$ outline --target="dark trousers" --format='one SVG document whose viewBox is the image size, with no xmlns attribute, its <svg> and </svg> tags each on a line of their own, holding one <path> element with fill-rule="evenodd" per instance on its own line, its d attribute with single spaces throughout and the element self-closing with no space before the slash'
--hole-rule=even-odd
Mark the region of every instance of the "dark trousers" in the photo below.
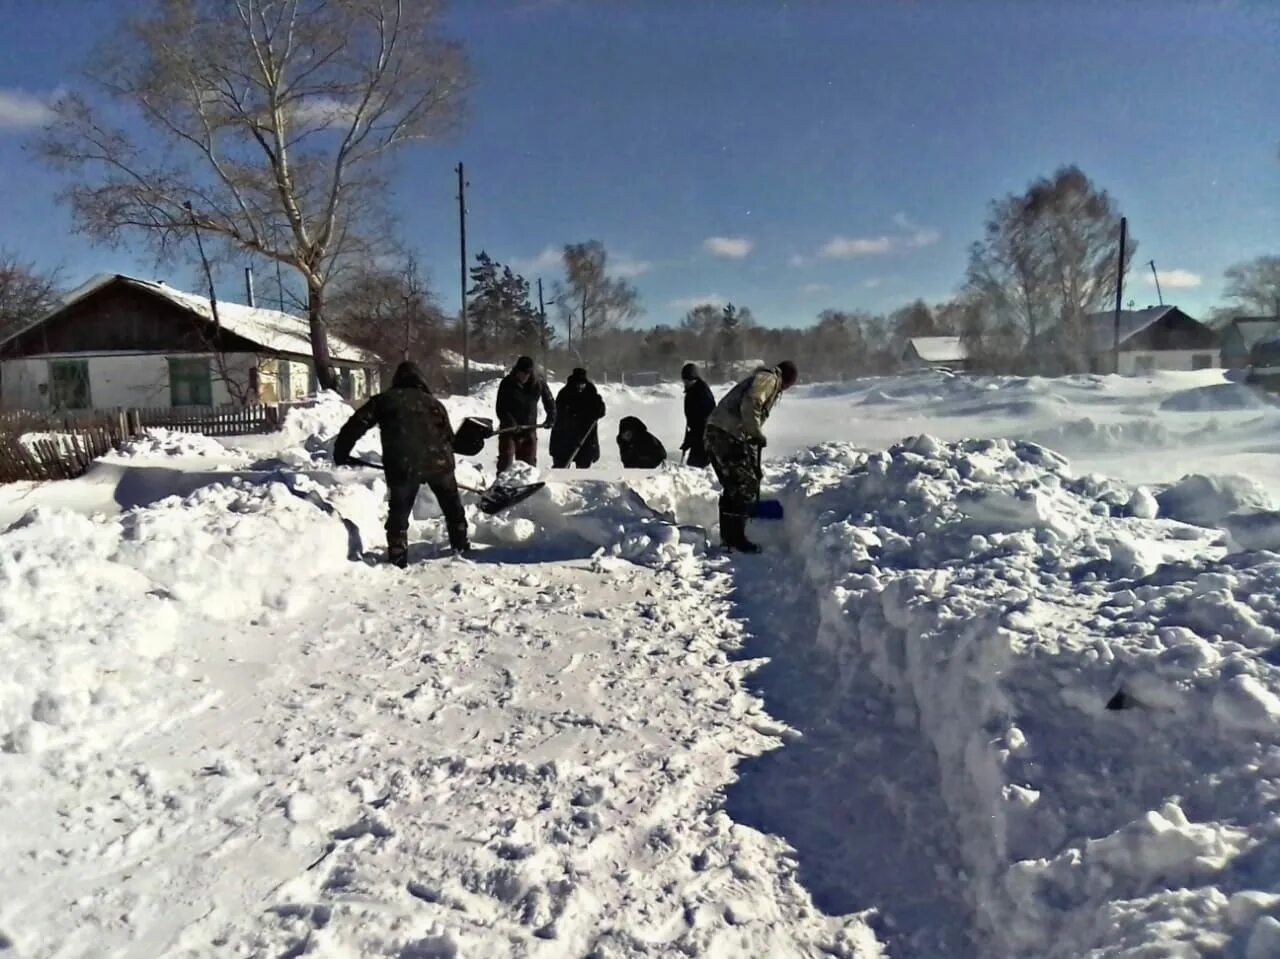
<svg viewBox="0 0 1280 959">
<path fill-rule="evenodd" d="M 705 423 L 692 423 L 687 424 L 684 449 L 686 450 L 685 465 L 697 468 L 704 468 L 709 464 L 709 460 L 705 444 Z"/>
<path fill-rule="evenodd" d="M 450 545 L 455 550 L 467 548 L 469 542 L 467 522 L 455 476 L 451 473 L 440 476 L 429 477 L 426 482 L 433 493 L 445 518 Z M 389 548 L 407 548 L 407 531 L 413 507 L 422 484 L 412 481 L 399 481 L 388 484 L 389 509 L 386 530 Z"/>
<path fill-rule="evenodd" d="M 578 468 L 586 469 L 593 465 L 593 458 L 592 451 L 588 450 L 580 450 L 578 454 L 573 460 L 574 465 Z M 570 461 L 568 457 L 553 459 L 553 468 L 560 469 L 567 468 Z"/>
<path fill-rule="evenodd" d="M 756 446 L 717 428 L 712 427 L 707 429 L 705 436 L 706 450 L 715 473 L 722 486 L 720 505 L 722 511 L 729 514 L 746 516 L 759 498 L 761 476 Z"/>
<path fill-rule="evenodd" d="M 501 434 L 499 438 L 497 470 L 500 474 L 517 460 L 536 467 L 537 461 L 538 439 L 535 427 L 518 432 Z"/>
</svg>

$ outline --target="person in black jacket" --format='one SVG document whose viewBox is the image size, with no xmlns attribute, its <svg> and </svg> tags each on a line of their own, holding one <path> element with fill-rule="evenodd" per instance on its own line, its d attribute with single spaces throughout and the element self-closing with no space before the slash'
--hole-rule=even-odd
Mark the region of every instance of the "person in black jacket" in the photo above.
<svg viewBox="0 0 1280 959">
<path fill-rule="evenodd" d="M 534 363 L 530 356 L 521 356 L 509 374 L 502 379 L 497 392 L 496 409 L 499 429 L 522 428 L 517 431 L 500 434 L 497 469 L 500 474 L 517 459 L 533 466 L 537 461 L 537 408 L 540 400 L 545 410 L 546 418 L 541 427 L 553 427 L 556 419 L 554 400 L 546 382 L 535 374 Z"/>
<path fill-rule="evenodd" d="M 396 369 L 390 389 L 372 398 L 349 418 L 335 441 L 333 456 L 336 465 L 349 465 L 355 442 L 375 425 L 381 430 L 382 462 L 388 488 L 389 510 L 385 526 L 388 546 L 388 561 L 402 568 L 407 565 L 408 551 L 407 537 L 409 518 L 422 483 L 430 486 L 445 517 L 450 545 L 455 554 L 470 551 L 467 523 L 454 472 L 453 432 L 446 409 L 431 393 L 421 372 L 415 364 L 405 361 Z"/>
<path fill-rule="evenodd" d="M 620 422 L 617 440 L 622 465 L 626 468 L 638 468 L 651 469 L 662 465 L 666 458 L 666 450 L 660 440 L 648 431 L 644 423 L 638 417 L 626 416 Z"/>
<path fill-rule="evenodd" d="M 554 468 L 566 468 L 571 459 L 578 468 L 587 468 L 600 458 L 600 451 L 597 422 L 605 416 L 606 406 L 595 385 L 590 382 L 585 369 L 575 368 L 565 385 L 556 396 L 556 416 L 549 443 Z"/>
<path fill-rule="evenodd" d="M 684 385 L 684 411 L 686 422 L 685 436 L 680 449 L 687 454 L 686 463 L 690 466 L 702 468 L 707 466 L 709 461 L 705 447 L 704 437 L 706 422 L 716 405 L 711 389 L 699 375 L 696 364 L 686 362 L 681 372 L 681 378 Z"/>
</svg>

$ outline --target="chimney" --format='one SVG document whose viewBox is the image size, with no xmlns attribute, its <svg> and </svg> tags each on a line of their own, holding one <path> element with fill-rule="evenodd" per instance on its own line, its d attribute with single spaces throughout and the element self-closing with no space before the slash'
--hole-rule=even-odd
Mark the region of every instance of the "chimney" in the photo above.
<svg viewBox="0 0 1280 959">
<path fill-rule="evenodd" d="M 247 266 L 245 269 L 245 278 L 247 302 L 249 307 L 255 307 L 255 303 L 252 268 Z"/>
</svg>

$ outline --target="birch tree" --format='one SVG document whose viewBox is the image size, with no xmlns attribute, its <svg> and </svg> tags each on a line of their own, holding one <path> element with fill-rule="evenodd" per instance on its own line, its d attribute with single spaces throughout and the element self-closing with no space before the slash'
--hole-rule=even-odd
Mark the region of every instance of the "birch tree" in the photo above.
<svg viewBox="0 0 1280 959">
<path fill-rule="evenodd" d="M 232 250 L 276 261 L 296 271 L 305 287 L 311 344 L 319 383 L 327 389 L 337 385 L 328 352 L 324 307 L 327 287 L 344 259 L 367 258 L 386 233 L 386 193 L 390 158 L 400 147 L 447 133 L 460 119 L 467 66 L 460 48 L 440 35 L 440 0 L 154 0 L 102 43 L 88 71 L 96 95 L 75 92 L 61 100 L 39 146 L 46 157 L 70 175 L 62 195 L 82 232 L 112 244 L 140 237 L 164 259 L 188 246 L 194 226 Z"/>
</svg>

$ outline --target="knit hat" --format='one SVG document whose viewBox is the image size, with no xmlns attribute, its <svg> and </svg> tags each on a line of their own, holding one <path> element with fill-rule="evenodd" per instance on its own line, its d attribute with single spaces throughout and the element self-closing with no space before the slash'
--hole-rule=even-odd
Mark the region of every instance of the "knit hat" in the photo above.
<svg viewBox="0 0 1280 959">
<path fill-rule="evenodd" d="M 514 372 L 532 372 L 534 369 L 534 360 L 530 357 L 526 355 L 518 358 L 514 367 Z"/>
<path fill-rule="evenodd" d="M 778 369 L 781 375 L 782 382 L 785 386 L 789 387 L 797 381 L 798 377 L 798 371 L 795 363 L 789 360 L 784 360 L 778 364 Z"/>
<path fill-rule="evenodd" d="M 681 373 L 681 380 L 690 381 L 697 379 L 699 375 L 697 367 L 694 363 L 690 362 L 685 364 L 682 368 Z"/>
<path fill-rule="evenodd" d="M 588 377 L 587 370 L 581 367 L 577 367 L 572 370 L 570 379 L 579 380 L 586 380 Z"/>
</svg>

